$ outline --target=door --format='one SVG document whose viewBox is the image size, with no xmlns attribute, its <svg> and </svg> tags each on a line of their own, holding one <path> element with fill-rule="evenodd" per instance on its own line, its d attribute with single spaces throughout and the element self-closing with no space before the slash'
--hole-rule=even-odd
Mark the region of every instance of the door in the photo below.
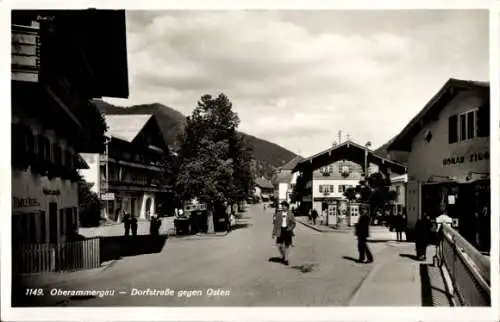
<svg viewBox="0 0 500 322">
<path fill-rule="evenodd" d="M 420 206 L 421 194 L 421 183 L 417 181 L 408 181 L 407 186 L 406 192 L 407 206 L 406 208 L 407 212 L 408 228 L 414 228 L 416 222 L 419 218 L 421 205 Z"/>
<path fill-rule="evenodd" d="M 57 242 L 58 228 L 58 210 L 57 203 L 53 202 L 49 203 L 49 240 L 51 244 L 56 244 Z"/>
</svg>

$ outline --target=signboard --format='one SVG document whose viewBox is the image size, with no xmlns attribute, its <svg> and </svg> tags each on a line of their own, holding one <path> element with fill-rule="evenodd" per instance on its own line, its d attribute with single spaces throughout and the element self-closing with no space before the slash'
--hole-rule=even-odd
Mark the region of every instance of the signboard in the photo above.
<svg viewBox="0 0 500 322">
<path fill-rule="evenodd" d="M 15 209 L 27 208 L 38 207 L 40 206 L 40 201 L 35 198 L 22 198 L 12 197 L 12 208 Z"/>
<path fill-rule="evenodd" d="M 39 78 L 40 57 L 39 54 L 39 32 L 38 28 L 27 26 L 12 25 L 12 45 L 11 68 L 11 79 L 17 81 L 38 82 Z"/>
<path fill-rule="evenodd" d="M 109 193 L 102 193 L 101 196 L 101 200 L 106 201 L 111 201 L 115 200 L 115 194 L 111 192 L 107 192 Z"/>
<path fill-rule="evenodd" d="M 487 151 L 483 152 L 473 153 L 466 155 L 462 155 L 449 157 L 443 159 L 443 166 L 449 166 L 455 164 L 471 163 L 478 162 L 485 160 L 489 160 L 491 154 Z"/>
<path fill-rule="evenodd" d="M 454 205 L 455 203 L 455 195 L 448 195 L 448 204 L 450 205 Z"/>
</svg>

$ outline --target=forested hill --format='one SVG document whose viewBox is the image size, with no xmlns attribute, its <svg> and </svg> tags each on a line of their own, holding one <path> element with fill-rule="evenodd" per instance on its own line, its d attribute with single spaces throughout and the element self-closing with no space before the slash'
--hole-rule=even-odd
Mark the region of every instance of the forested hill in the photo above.
<svg viewBox="0 0 500 322">
<path fill-rule="evenodd" d="M 177 147 L 177 134 L 183 129 L 186 119 L 184 115 L 174 109 L 164 105 L 157 103 L 150 104 L 136 105 L 129 107 L 119 107 L 100 100 L 93 101 L 104 114 L 155 114 L 157 118 L 166 142 L 171 146 Z M 273 169 L 282 165 L 294 158 L 296 154 L 278 145 L 262 139 L 242 133 L 245 137 L 246 142 L 252 147 L 257 169 L 257 175 L 271 179 Z"/>
</svg>

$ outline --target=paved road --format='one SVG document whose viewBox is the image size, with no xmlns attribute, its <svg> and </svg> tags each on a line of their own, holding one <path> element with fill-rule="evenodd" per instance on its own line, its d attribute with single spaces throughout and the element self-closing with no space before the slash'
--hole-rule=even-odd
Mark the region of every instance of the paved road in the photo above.
<svg viewBox="0 0 500 322">
<path fill-rule="evenodd" d="M 46 298 L 46 305 L 91 306 L 290 306 L 341 306 L 346 305 L 374 264 L 359 264 L 343 257 L 356 257 L 356 245 L 354 237 L 351 233 L 320 233 L 297 223 L 295 245 L 292 249 L 289 267 L 268 260 L 279 255 L 271 237 L 272 210 L 264 211 L 260 205 L 252 205 L 240 221 L 241 227 L 225 237 L 200 240 L 190 240 L 168 239 L 161 253 L 141 255 L 122 258 L 100 273 L 70 283 L 60 288 L 66 290 L 115 290 L 115 296 L 94 297 L 86 298 L 54 297 Z M 165 296 L 130 296 L 132 288 L 141 289 L 174 290 L 173 295 Z M 370 245 L 375 255 L 385 247 L 385 243 L 375 243 Z M 221 295 L 210 296 L 206 293 L 209 289 L 225 291 Z M 128 294 L 119 295 L 119 290 Z"/>
</svg>

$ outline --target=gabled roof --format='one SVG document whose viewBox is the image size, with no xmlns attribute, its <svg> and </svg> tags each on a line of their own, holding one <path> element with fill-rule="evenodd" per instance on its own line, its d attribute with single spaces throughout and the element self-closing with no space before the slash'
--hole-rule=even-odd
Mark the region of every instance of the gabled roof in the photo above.
<svg viewBox="0 0 500 322">
<path fill-rule="evenodd" d="M 268 180 L 264 178 L 259 178 L 255 179 L 255 185 L 261 188 L 268 189 L 272 189 L 274 188 L 271 182 Z"/>
<path fill-rule="evenodd" d="M 370 156 L 380 160 L 399 167 L 406 168 L 406 165 L 386 158 L 376 153 L 372 150 L 366 147 L 349 140 L 342 143 L 331 147 L 325 150 L 303 160 L 294 167 L 293 172 L 298 171 L 301 164 L 305 164 L 307 162 L 311 162 L 320 157 L 324 157 L 324 156 L 329 154 L 334 151 L 338 150 L 344 147 L 353 147 L 363 151 L 366 151 Z"/>
<path fill-rule="evenodd" d="M 278 168 L 282 170 L 287 170 L 291 171 L 295 168 L 297 164 L 303 160 L 303 157 L 299 156 L 297 156 L 282 166 Z"/>
<path fill-rule="evenodd" d="M 108 126 L 108 130 L 107 135 L 115 138 L 123 140 L 128 142 L 132 142 L 141 131 L 147 123 L 153 116 L 152 114 L 145 114 L 141 115 L 137 114 L 109 115 L 109 114 L 104 116 Z"/>
<path fill-rule="evenodd" d="M 392 141 L 387 148 L 388 151 L 392 150 L 409 151 L 410 147 L 411 138 L 419 132 L 423 126 L 431 120 L 436 119 L 438 115 L 442 110 L 460 91 L 467 90 L 475 90 L 484 91 L 489 98 L 489 82 L 485 82 L 462 80 L 450 78 L 438 92 L 410 122 L 406 126 Z"/>
</svg>

